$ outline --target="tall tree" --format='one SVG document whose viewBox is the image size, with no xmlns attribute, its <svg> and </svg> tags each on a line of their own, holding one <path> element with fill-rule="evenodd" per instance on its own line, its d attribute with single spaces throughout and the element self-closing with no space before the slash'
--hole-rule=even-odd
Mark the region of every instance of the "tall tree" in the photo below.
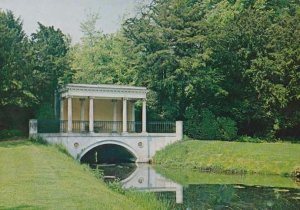
<svg viewBox="0 0 300 210">
<path fill-rule="evenodd" d="M 15 17 L 11 11 L 4 12 L 0 10 L 0 96 L 0 107 L 8 105 L 14 105 L 20 107 L 24 107 L 29 106 L 36 101 L 34 95 L 30 91 L 29 84 L 31 79 L 28 58 L 27 60 L 28 43 L 28 39 L 25 34 L 22 27 L 22 23 L 20 19 Z"/>
<path fill-rule="evenodd" d="M 204 117 L 203 113 L 211 113 L 219 117 L 226 117 L 226 120 L 218 120 L 233 125 L 232 120 L 237 122 L 240 134 L 278 136 L 283 130 L 288 128 L 294 131 L 299 128 L 299 84 L 299 23 L 299 1 L 261 0 L 243 0 L 239 1 L 219 0 L 214 1 L 176 0 L 154 0 L 147 10 L 136 17 L 127 20 L 124 26 L 125 35 L 139 53 L 139 60 L 137 68 L 141 83 L 155 91 L 158 102 L 155 106 L 163 117 L 189 120 L 184 113 L 191 108 L 196 112 L 187 116 L 200 115 L 200 121 Z M 294 132 L 294 136 L 299 134 Z"/>
<path fill-rule="evenodd" d="M 32 50 L 30 55 L 33 59 L 32 63 L 34 81 L 34 94 L 38 97 L 39 103 L 47 103 L 53 107 L 54 95 L 56 90 L 61 87 L 64 83 L 69 82 L 70 78 L 69 75 L 71 71 L 69 66 L 69 62 L 66 56 L 69 48 L 70 42 L 67 36 L 64 35 L 60 29 L 56 29 L 52 26 L 47 27 L 38 22 L 39 27 L 36 33 L 32 34 L 31 44 Z"/>
<path fill-rule="evenodd" d="M 113 34 L 104 34 L 96 28 L 96 24 L 98 16 L 94 15 L 90 15 L 86 21 L 81 24 L 81 29 L 84 35 L 82 38 L 80 43 L 73 46 L 69 54 L 70 59 L 75 73 L 74 76 L 74 81 L 80 83 L 97 84 L 101 83 L 106 84 L 132 84 L 134 80 L 134 75 L 132 68 L 136 56 L 134 52 L 130 51 L 130 47 L 123 36 L 120 32 Z"/>
</svg>

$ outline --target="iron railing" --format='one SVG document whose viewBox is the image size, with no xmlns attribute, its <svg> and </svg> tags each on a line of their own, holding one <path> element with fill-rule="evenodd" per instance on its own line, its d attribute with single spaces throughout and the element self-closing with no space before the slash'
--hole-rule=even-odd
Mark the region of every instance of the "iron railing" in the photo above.
<svg viewBox="0 0 300 210">
<path fill-rule="evenodd" d="M 68 132 L 68 120 L 38 120 L 38 133 L 53 133 Z M 94 133 L 121 133 L 123 130 L 123 125 L 122 121 L 94 121 Z M 146 127 L 148 133 L 176 133 L 176 122 L 147 122 Z M 72 132 L 77 133 L 82 133 L 89 132 L 89 121 L 72 121 Z M 142 122 L 138 121 L 127 121 L 127 131 L 130 133 L 142 133 Z"/>
<path fill-rule="evenodd" d="M 94 121 L 94 132 L 97 133 L 121 133 L 122 131 L 122 121 Z"/>
<path fill-rule="evenodd" d="M 72 121 L 72 132 L 79 133 L 89 132 L 89 121 L 83 121 L 77 120 L 79 121 Z"/>
<path fill-rule="evenodd" d="M 60 132 L 67 132 L 68 130 L 67 131 L 68 127 L 68 121 L 66 120 L 60 120 Z"/>
<path fill-rule="evenodd" d="M 175 133 L 176 131 L 176 123 L 174 122 L 167 122 L 158 121 L 154 122 L 147 122 L 147 126 L 146 128 L 148 133 Z"/>
<path fill-rule="evenodd" d="M 130 133 L 141 133 L 142 131 L 142 122 L 136 121 L 128 121 L 127 124 L 127 131 Z"/>
<path fill-rule="evenodd" d="M 60 131 L 60 124 L 61 126 L 60 120 L 38 120 L 37 129 L 38 133 L 59 133 Z"/>
</svg>

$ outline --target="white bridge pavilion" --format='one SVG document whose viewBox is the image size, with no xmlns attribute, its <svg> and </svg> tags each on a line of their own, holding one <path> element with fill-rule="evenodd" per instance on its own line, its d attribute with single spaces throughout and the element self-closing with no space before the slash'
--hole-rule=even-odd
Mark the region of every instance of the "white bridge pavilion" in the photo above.
<svg viewBox="0 0 300 210">
<path fill-rule="evenodd" d="M 30 136 L 39 136 L 51 143 L 56 143 L 63 144 L 73 157 L 80 160 L 84 155 L 92 149 L 107 144 L 112 144 L 121 146 L 130 152 L 135 158 L 137 162 L 148 162 L 152 158 L 156 151 L 161 149 L 167 145 L 181 139 L 183 135 L 182 121 L 172 122 L 151 122 L 147 121 L 146 106 L 146 97 L 148 90 L 144 87 L 140 87 L 117 85 L 97 85 L 75 84 L 67 84 L 60 92 L 60 120 L 30 120 Z M 137 102 L 142 104 L 141 122 L 135 120 L 139 118 L 135 114 L 135 106 Z"/>
</svg>

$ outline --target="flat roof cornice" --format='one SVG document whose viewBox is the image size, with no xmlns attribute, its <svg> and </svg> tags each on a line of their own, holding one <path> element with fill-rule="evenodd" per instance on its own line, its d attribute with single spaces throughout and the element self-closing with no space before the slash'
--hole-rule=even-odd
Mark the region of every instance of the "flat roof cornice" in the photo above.
<svg viewBox="0 0 300 210">
<path fill-rule="evenodd" d="M 123 85 L 111 85 L 101 84 L 97 85 L 83 84 L 68 84 L 63 88 L 61 90 L 61 97 L 88 97 L 109 98 L 134 98 L 138 99 L 145 98 L 148 91 L 146 87 L 139 87 Z"/>
</svg>

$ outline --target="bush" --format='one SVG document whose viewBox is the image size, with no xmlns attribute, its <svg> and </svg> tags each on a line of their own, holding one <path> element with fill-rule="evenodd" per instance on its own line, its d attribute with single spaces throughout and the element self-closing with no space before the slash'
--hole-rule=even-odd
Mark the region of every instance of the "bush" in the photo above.
<svg viewBox="0 0 300 210">
<path fill-rule="evenodd" d="M 48 142 L 46 140 L 39 136 L 35 137 L 31 137 L 29 140 L 34 143 L 45 145 L 48 145 Z"/>
<path fill-rule="evenodd" d="M 246 136 L 242 136 L 238 138 L 237 141 L 242 142 L 246 142 L 261 143 L 266 141 L 259 139 L 261 138 L 255 137 Z"/>
<path fill-rule="evenodd" d="M 4 130 L 0 131 L 0 139 L 8 139 L 16 137 L 24 137 L 25 135 L 21 130 L 13 129 L 11 130 Z"/>
<path fill-rule="evenodd" d="M 236 122 L 229 118 L 224 117 L 220 117 L 218 118 L 217 119 L 219 128 L 221 139 L 228 140 L 235 139 L 237 136 L 237 129 Z"/>
<path fill-rule="evenodd" d="M 199 138 L 201 135 L 199 127 L 199 123 L 201 119 L 201 118 L 198 112 L 192 107 L 188 107 L 185 113 L 185 116 L 186 120 L 184 124 L 184 132 L 188 137 L 195 138 Z"/>
<path fill-rule="evenodd" d="M 197 110 L 190 106 L 186 111 L 185 116 L 186 120 L 185 125 L 185 132 L 190 138 L 205 139 L 211 140 L 214 139 L 220 139 L 229 140 L 237 138 L 237 131 L 236 122 L 231 119 L 227 117 L 216 117 L 210 110 L 206 109 L 202 110 L 200 114 Z"/>
<path fill-rule="evenodd" d="M 211 111 L 204 109 L 201 114 L 201 118 L 199 127 L 201 135 L 201 139 L 221 139 L 221 134 L 219 129 L 219 125 L 216 117 Z"/>
</svg>

